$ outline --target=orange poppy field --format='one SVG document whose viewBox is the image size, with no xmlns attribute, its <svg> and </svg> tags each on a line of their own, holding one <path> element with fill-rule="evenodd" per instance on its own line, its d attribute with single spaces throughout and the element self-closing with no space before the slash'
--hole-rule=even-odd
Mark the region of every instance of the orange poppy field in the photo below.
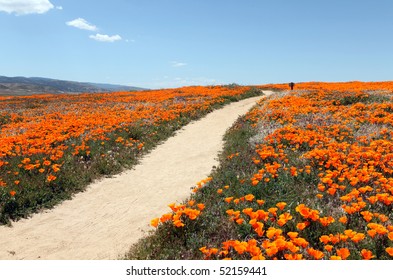
<svg viewBox="0 0 393 280">
<path fill-rule="evenodd" d="M 259 94 L 259 92 L 246 87 L 232 85 L 204 87 L 200 86 L 136 92 L 124 92 L 100 94 L 77 94 L 17 96 L 0 96 L 0 223 L 4 224 L 28 215 L 40 209 L 51 207 L 63 200 L 69 198 L 75 193 L 84 189 L 87 184 L 100 176 L 114 174 L 136 163 L 142 154 L 150 150 L 161 141 L 172 135 L 174 131 L 192 120 L 200 117 L 226 103 Z"/>
<path fill-rule="evenodd" d="M 183 203 L 169 205 L 172 211 L 150 222 L 155 229 L 150 236 L 131 249 L 129 258 L 251 259 L 306 260 L 392 259 L 393 255 L 393 102 L 393 82 L 358 82 L 330 83 L 310 82 L 296 84 L 293 91 L 288 91 L 288 84 L 267 84 L 257 88 L 276 90 L 276 94 L 262 100 L 245 116 L 239 119 L 225 136 L 225 148 L 220 157 L 220 167 L 212 172 L 211 176 L 197 184 L 189 199 Z M 171 246 L 177 248 L 171 251 Z"/>
</svg>

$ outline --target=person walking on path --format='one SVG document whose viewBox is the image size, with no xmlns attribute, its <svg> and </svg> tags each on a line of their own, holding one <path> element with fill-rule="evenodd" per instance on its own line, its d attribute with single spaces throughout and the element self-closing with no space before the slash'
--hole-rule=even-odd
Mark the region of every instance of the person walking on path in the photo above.
<svg viewBox="0 0 393 280">
<path fill-rule="evenodd" d="M 295 85 L 295 83 L 291 82 L 290 81 L 289 86 L 292 91 Z"/>
</svg>

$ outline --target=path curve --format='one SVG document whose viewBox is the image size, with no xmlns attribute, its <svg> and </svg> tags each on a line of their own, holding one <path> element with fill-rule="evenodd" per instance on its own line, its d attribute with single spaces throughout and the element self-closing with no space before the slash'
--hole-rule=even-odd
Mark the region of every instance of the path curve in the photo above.
<svg viewBox="0 0 393 280">
<path fill-rule="evenodd" d="M 232 103 L 209 114 L 200 120 L 191 123 L 184 127 L 172 137 L 145 156 L 135 168 L 122 173 L 111 178 L 105 178 L 90 185 L 85 192 L 77 193 L 72 200 L 67 200 L 51 210 L 36 214 L 29 218 L 13 223 L 12 227 L 0 226 L 0 259 L 41 259 L 70 260 L 117 259 L 127 251 L 129 247 L 150 230 L 149 222 L 153 218 L 169 212 L 168 204 L 174 202 L 180 203 L 190 195 L 190 188 L 210 174 L 213 166 L 217 164 L 217 156 L 223 145 L 222 137 L 226 131 L 240 115 L 244 114 L 263 97 L 259 96 Z M 267 95 L 272 92 L 263 91 Z"/>
</svg>

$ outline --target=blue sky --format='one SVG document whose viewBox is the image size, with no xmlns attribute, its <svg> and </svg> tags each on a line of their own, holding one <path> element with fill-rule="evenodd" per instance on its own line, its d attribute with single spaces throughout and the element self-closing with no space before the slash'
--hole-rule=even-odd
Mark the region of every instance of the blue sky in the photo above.
<svg viewBox="0 0 393 280">
<path fill-rule="evenodd" d="M 0 0 L 0 75 L 11 76 L 35 76 L 80 81 L 123 84 L 151 88 L 178 87 L 188 85 L 206 85 L 236 83 L 243 85 L 252 85 L 270 83 L 313 81 L 380 81 L 393 80 L 393 0 L 387 0 L 274 0 L 116 0 L 99 1 L 83 0 Z"/>
</svg>

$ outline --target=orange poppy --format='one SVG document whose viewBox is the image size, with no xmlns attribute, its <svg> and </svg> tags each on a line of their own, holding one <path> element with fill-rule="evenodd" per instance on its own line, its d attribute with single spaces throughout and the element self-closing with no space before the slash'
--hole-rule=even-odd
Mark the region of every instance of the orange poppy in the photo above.
<svg viewBox="0 0 393 280">
<path fill-rule="evenodd" d="M 333 246 L 331 245 L 325 245 L 324 248 L 326 251 L 331 252 L 333 248 Z"/>
<path fill-rule="evenodd" d="M 350 256 L 350 252 L 348 248 L 339 248 L 341 249 L 336 249 L 336 251 L 337 255 L 341 257 L 341 259 L 345 260 L 346 259 Z"/>
<path fill-rule="evenodd" d="M 284 254 L 285 259 L 288 260 L 303 260 L 303 255 L 301 254 Z"/>
<path fill-rule="evenodd" d="M 361 252 L 362 258 L 365 260 L 369 260 L 375 257 L 370 250 L 364 249 L 362 249 Z"/>
<path fill-rule="evenodd" d="M 151 220 L 150 225 L 154 227 L 157 227 L 159 222 L 159 218 L 154 218 L 156 219 Z"/>
<path fill-rule="evenodd" d="M 47 176 L 47 181 L 50 182 L 56 180 L 57 177 L 51 174 Z"/>
<path fill-rule="evenodd" d="M 300 230 L 302 230 L 306 228 L 307 227 L 306 223 L 297 223 L 296 227 Z"/>
<path fill-rule="evenodd" d="M 339 222 L 343 224 L 346 224 L 348 220 L 346 216 L 343 216 L 339 218 Z"/>
<path fill-rule="evenodd" d="M 258 205 L 260 205 L 260 206 L 264 204 L 266 202 L 263 200 L 257 200 Z"/>
<path fill-rule="evenodd" d="M 393 248 L 391 247 L 387 247 L 385 250 L 389 255 L 393 257 Z"/>
<path fill-rule="evenodd" d="M 275 205 L 282 211 L 284 209 L 287 204 L 288 203 L 283 202 L 279 202 Z"/>
<path fill-rule="evenodd" d="M 197 204 L 197 207 L 200 208 L 198 209 L 202 211 L 205 207 L 206 206 L 202 203 L 198 203 L 200 204 Z"/>
</svg>

